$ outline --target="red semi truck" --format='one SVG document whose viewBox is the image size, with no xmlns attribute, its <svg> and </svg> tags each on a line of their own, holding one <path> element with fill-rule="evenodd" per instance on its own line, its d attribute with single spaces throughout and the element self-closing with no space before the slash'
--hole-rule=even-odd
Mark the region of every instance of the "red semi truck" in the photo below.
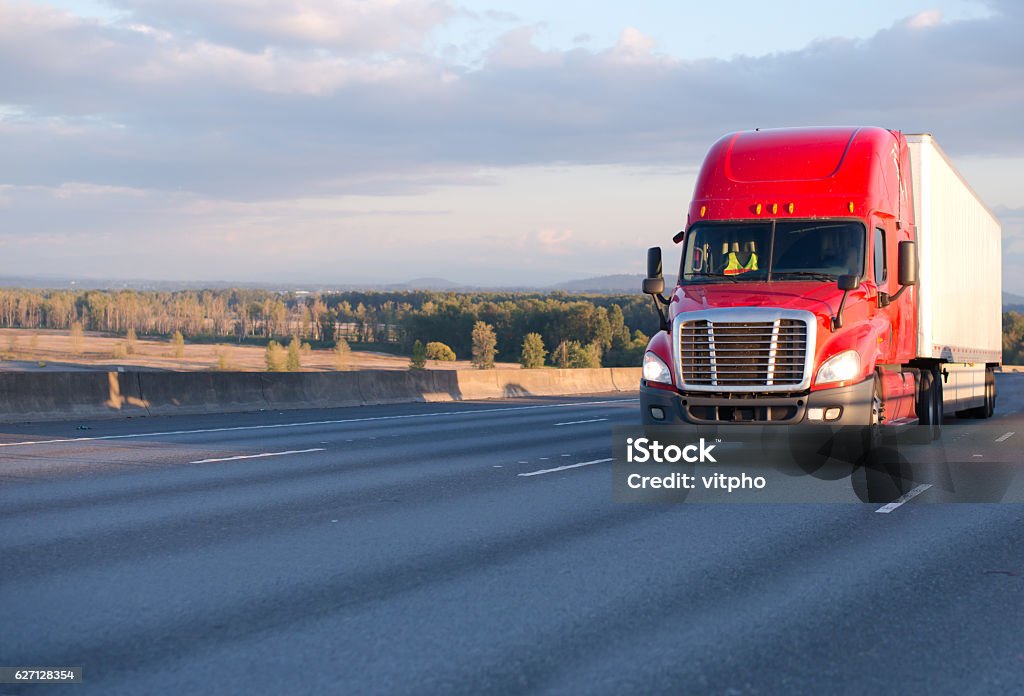
<svg viewBox="0 0 1024 696">
<path fill-rule="evenodd" d="M 873 127 L 837 127 L 745 131 L 726 135 L 712 146 L 700 170 L 684 230 L 673 238 L 683 249 L 677 285 L 665 298 L 660 247 L 650 249 L 644 291 L 655 298 L 662 325 L 645 352 L 641 390 L 642 419 L 645 425 L 691 426 L 794 425 L 855 426 L 873 438 L 920 423 L 925 437 L 938 438 L 944 413 L 991 417 L 996 401 L 994 371 L 1001 362 L 1000 225 L 960 176 L 930 135 L 914 135 Z"/>
</svg>

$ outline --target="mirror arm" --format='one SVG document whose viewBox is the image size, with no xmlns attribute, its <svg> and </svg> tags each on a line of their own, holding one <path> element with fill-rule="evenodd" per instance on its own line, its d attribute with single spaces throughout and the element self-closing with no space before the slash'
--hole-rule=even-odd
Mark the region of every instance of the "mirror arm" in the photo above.
<svg viewBox="0 0 1024 696">
<path fill-rule="evenodd" d="M 669 323 L 662 307 L 663 304 L 667 305 L 671 302 L 665 298 L 660 294 L 652 294 L 652 299 L 654 300 L 655 308 L 659 318 L 660 326 L 660 330 L 668 332 L 670 328 Z"/>
<path fill-rule="evenodd" d="M 831 331 L 833 332 L 842 327 L 843 323 L 842 318 L 843 311 L 849 290 L 844 290 L 836 315 L 831 318 Z"/>
<path fill-rule="evenodd" d="M 888 297 L 888 302 L 892 302 L 898 299 L 907 289 L 912 286 L 908 285 L 903 285 L 896 293 Z"/>
</svg>

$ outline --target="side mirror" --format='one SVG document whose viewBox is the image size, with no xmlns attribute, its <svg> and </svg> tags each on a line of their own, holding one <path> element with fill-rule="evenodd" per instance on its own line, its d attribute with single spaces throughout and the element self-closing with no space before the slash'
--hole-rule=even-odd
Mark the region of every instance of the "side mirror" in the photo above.
<svg viewBox="0 0 1024 696">
<path fill-rule="evenodd" d="M 854 290 L 858 288 L 860 283 L 860 278 L 856 275 L 839 275 L 837 282 L 838 289 L 846 292 Z"/>
<path fill-rule="evenodd" d="M 660 295 L 664 290 L 664 280 L 662 268 L 662 252 L 660 247 L 650 247 L 647 253 L 647 278 L 643 281 L 643 285 L 642 289 L 645 294 Z"/>
<path fill-rule="evenodd" d="M 911 286 L 918 284 L 918 269 L 915 242 L 911 241 L 901 241 L 898 246 L 898 278 L 900 286 Z"/>
</svg>

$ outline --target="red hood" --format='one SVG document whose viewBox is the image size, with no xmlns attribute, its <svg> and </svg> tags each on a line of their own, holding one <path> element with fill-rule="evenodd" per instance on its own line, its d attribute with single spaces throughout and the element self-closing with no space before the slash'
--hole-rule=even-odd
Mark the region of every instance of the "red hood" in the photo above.
<svg viewBox="0 0 1024 696">
<path fill-rule="evenodd" d="M 838 307 L 842 294 L 835 283 L 817 281 L 799 282 L 754 282 L 742 281 L 738 283 L 721 283 L 680 286 L 674 290 L 670 312 L 673 317 L 676 313 L 727 307 L 768 307 L 809 310 L 819 316 L 831 316 Z"/>
</svg>

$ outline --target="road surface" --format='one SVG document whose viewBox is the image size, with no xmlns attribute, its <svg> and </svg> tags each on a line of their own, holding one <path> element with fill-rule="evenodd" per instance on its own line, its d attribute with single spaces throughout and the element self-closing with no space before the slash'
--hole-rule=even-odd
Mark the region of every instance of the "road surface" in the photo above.
<svg viewBox="0 0 1024 696">
<path fill-rule="evenodd" d="M 1024 505 L 929 503 L 942 493 L 933 488 L 880 514 L 881 504 L 858 502 L 847 481 L 821 482 L 839 502 L 824 504 L 614 504 L 611 499 L 610 428 L 637 422 L 637 400 L 619 394 L 589 397 L 0 426 L 0 665 L 80 666 L 85 680 L 78 686 L 0 685 L 0 694 L 327 693 L 1024 693 Z M 999 375 L 997 418 L 950 425 L 940 445 L 946 455 L 984 463 L 1024 461 L 1024 375 Z"/>
</svg>

